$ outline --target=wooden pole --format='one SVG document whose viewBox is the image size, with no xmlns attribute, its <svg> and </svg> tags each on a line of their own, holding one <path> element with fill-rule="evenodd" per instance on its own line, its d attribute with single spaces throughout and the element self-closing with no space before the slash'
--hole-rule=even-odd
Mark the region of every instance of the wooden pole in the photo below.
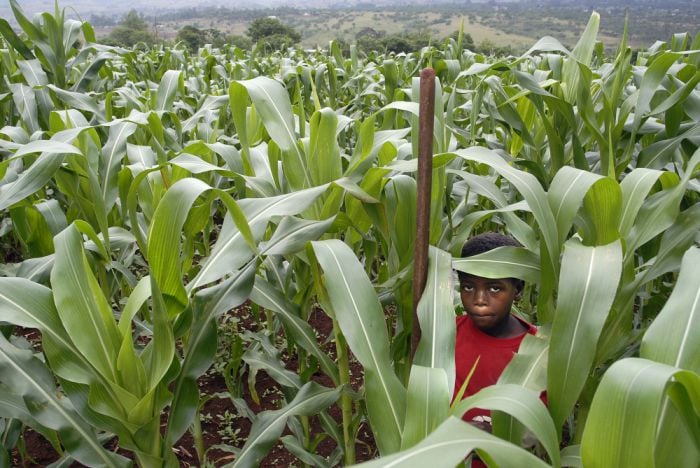
<svg viewBox="0 0 700 468">
<path fill-rule="evenodd" d="M 430 231 L 430 212 L 432 185 L 432 170 L 435 88 L 435 71 L 431 68 L 426 68 L 421 71 L 420 80 L 419 125 L 419 146 L 417 180 L 417 205 L 415 251 L 413 278 L 413 319 L 411 343 L 411 363 L 416 351 L 421 335 L 417 312 L 418 303 L 424 290 L 427 278 L 428 258 Z"/>
</svg>

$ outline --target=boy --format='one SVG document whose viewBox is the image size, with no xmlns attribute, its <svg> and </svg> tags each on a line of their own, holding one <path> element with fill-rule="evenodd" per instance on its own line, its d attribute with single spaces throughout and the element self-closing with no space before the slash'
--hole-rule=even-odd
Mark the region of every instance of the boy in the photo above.
<svg viewBox="0 0 700 468">
<path fill-rule="evenodd" d="M 456 396 L 477 360 L 479 359 L 473 374 L 467 385 L 464 397 L 475 394 L 482 388 L 496 384 L 502 372 L 517 351 L 526 333 L 536 334 L 536 327 L 512 315 L 511 310 L 514 300 L 520 298 L 524 284 L 522 280 L 511 278 L 491 279 L 459 272 L 460 295 L 465 314 L 456 318 L 456 339 L 455 352 L 456 378 L 453 398 Z M 462 257 L 468 257 L 486 252 L 501 246 L 521 246 L 512 237 L 492 232 L 472 237 L 462 248 Z M 490 432 L 490 411 L 477 408 L 468 411 L 462 419 Z"/>
</svg>

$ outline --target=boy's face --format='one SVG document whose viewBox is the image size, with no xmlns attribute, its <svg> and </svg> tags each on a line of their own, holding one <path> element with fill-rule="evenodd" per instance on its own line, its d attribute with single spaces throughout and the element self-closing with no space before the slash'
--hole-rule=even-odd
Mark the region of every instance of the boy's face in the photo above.
<svg viewBox="0 0 700 468">
<path fill-rule="evenodd" d="M 482 331 L 497 337 L 507 330 L 513 301 L 520 295 L 520 289 L 511 278 L 491 279 L 467 274 L 460 277 L 460 297 L 466 313 L 471 317 L 474 324 Z"/>
</svg>

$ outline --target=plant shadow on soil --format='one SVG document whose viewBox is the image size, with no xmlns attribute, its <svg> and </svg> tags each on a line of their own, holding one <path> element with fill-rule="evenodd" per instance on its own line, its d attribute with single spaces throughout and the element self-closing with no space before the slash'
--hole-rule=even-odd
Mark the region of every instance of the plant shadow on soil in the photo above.
<svg viewBox="0 0 700 468">
<path fill-rule="evenodd" d="M 208 466 L 222 466 L 235 461 L 235 454 L 219 448 L 226 445 L 241 448 L 248 437 L 252 424 L 248 418 L 240 414 L 229 397 L 225 380 L 221 373 L 208 372 L 199 379 L 200 398 L 208 398 L 201 411 L 203 438 Z M 26 427 L 21 437 L 26 454 L 22 457 L 16 447 L 11 454 L 12 467 L 45 467 L 58 460 L 59 456 L 50 443 L 43 436 Z M 255 402 L 247 385 L 241 385 L 241 396 L 253 413 L 278 409 L 279 396 L 281 392 L 279 384 L 262 370 L 255 375 L 255 389 L 259 396 L 260 405 Z M 281 467 L 302 466 L 301 462 L 279 441 L 261 461 L 259 467 Z M 182 467 L 200 466 L 193 436 L 189 431 L 172 447 Z M 356 457 L 358 462 L 375 458 L 378 454 L 372 433 L 364 420 L 360 425 L 356 442 Z M 323 311 L 316 309 L 310 314 L 309 323 L 319 336 L 319 343 L 324 344 L 332 332 L 332 321 Z M 259 322 L 250 319 L 249 307 L 245 305 L 231 312 L 238 322 L 239 329 L 255 330 Z M 336 448 L 336 442 L 328 435 L 318 443 L 314 453 L 327 459 Z M 351 359 L 350 366 L 352 386 L 357 391 L 362 383 L 362 367 L 357 361 Z M 14 333 L 25 338 L 40 351 L 40 335 L 36 330 L 17 328 Z M 324 433 L 317 416 L 310 418 L 311 438 Z M 132 453 L 119 448 L 115 437 L 104 446 L 132 459 Z M 341 416 L 339 407 L 335 404 L 328 409 L 328 413 L 340 426 Z M 297 372 L 296 356 L 290 359 L 283 353 L 286 369 Z M 312 379 L 321 385 L 332 387 L 331 379 L 318 373 Z M 332 343 L 327 343 L 325 349 L 332 353 Z M 241 380 L 245 383 L 249 376 L 245 373 Z M 282 435 L 292 434 L 287 427 Z M 76 462 L 71 467 L 84 466 Z"/>
</svg>

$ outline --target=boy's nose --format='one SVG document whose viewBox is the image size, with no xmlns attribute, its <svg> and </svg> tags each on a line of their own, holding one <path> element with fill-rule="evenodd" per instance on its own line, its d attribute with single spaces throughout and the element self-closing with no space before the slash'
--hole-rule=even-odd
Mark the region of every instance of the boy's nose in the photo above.
<svg viewBox="0 0 700 468">
<path fill-rule="evenodd" d="M 475 294 L 475 303 L 479 305 L 483 305 L 487 303 L 487 295 L 485 290 L 481 289 L 476 289 Z"/>
</svg>

